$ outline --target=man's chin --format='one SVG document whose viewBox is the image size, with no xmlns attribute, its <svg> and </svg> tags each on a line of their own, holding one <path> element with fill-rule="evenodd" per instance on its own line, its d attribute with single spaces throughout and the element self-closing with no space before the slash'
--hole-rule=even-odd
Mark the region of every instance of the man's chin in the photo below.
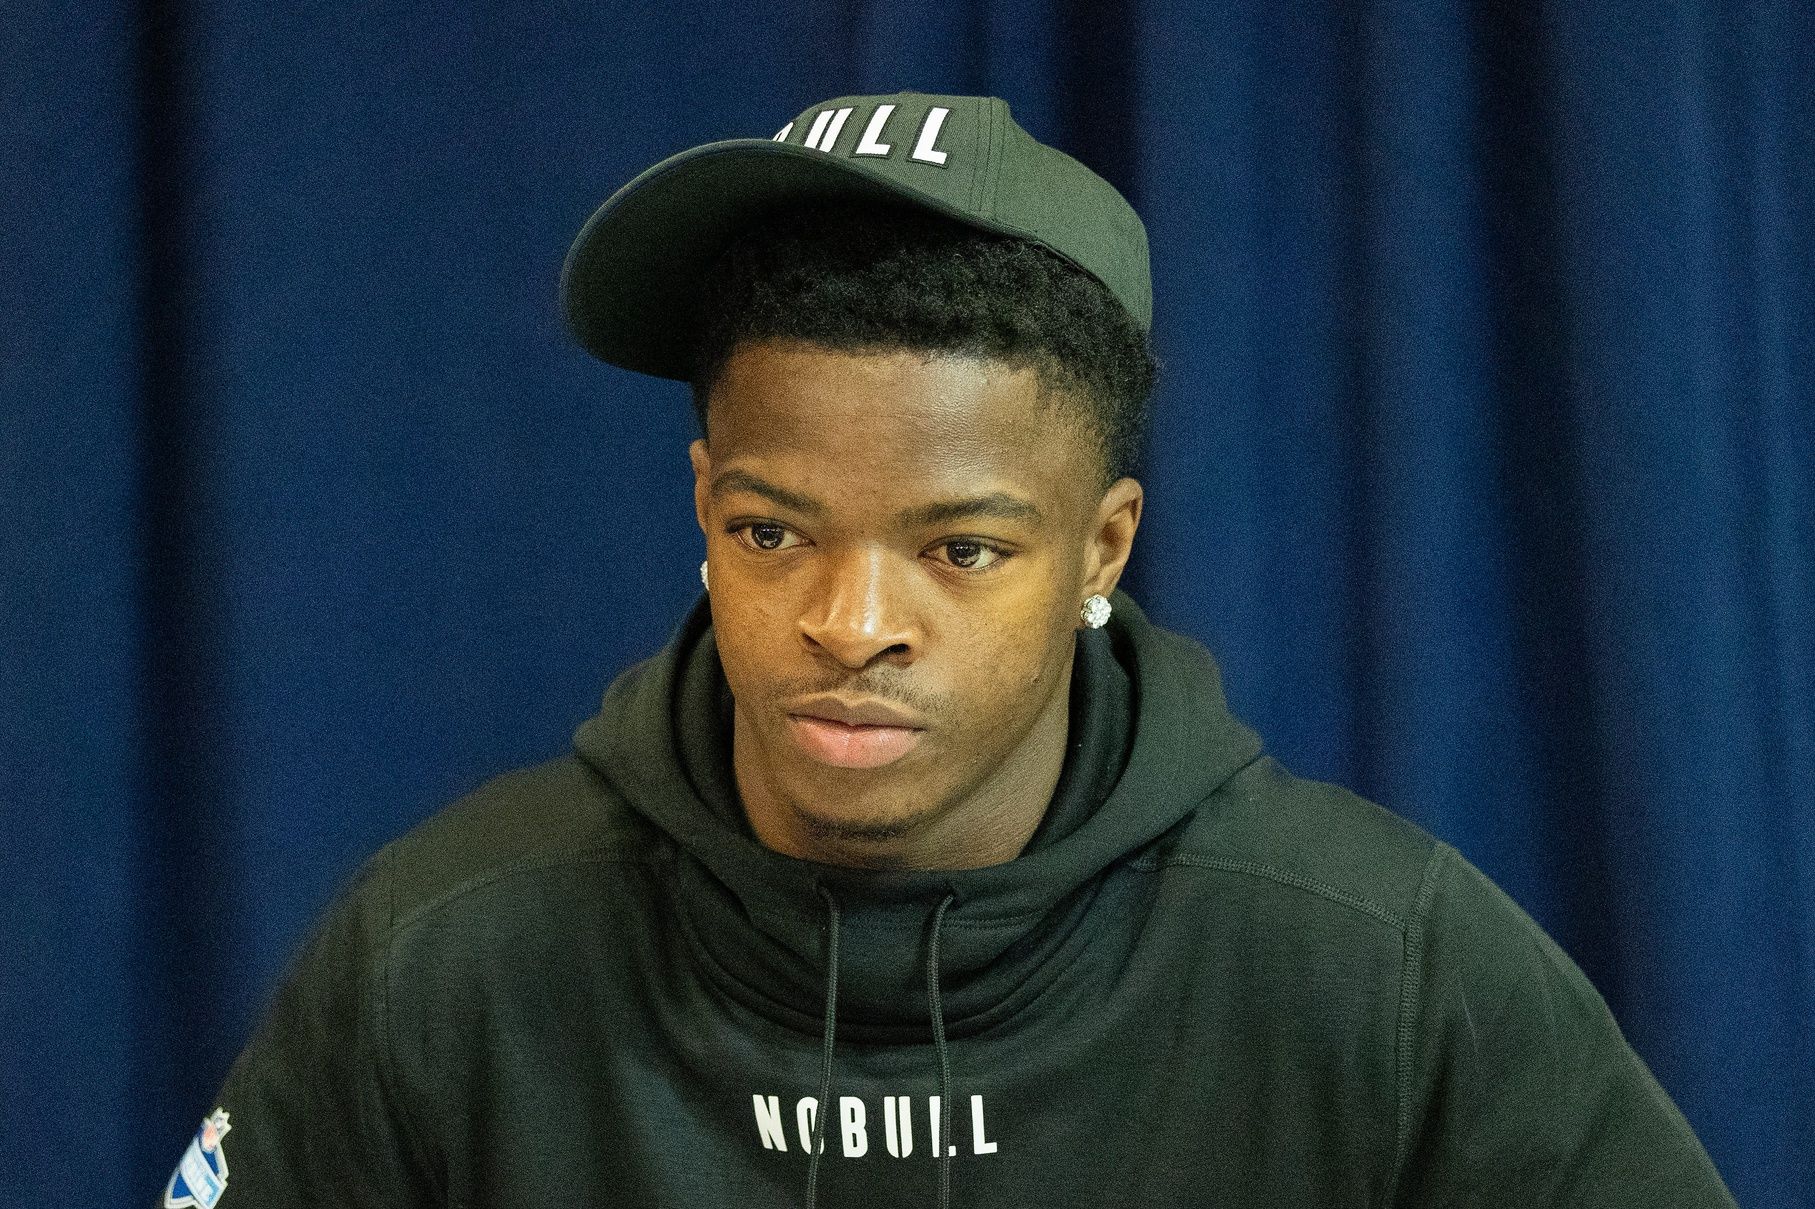
<svg viewBox="0 0 1815 1209">
<path fill-rule="evenodd" d="M 917 819 L 866 819 L 854 820 L 817 814 L 801 809 L 799 815 L 807 831 L 817 840 L 863 845 L 883 845 L 898 841 L 912 834 L 917 829 Z"/>
<path fill-rule="evenodd" d="M 939 813 L 938 805 L 910 804 L 894 801 L 866 800 L 863 795 L 826 795 L 827 786 L 822 782 L 809 791 L 790 795 L 789 805 L 805 830 L 817 839 L 856 845 L 884 845 L 905 839 L 924 826 Z"/>
</svg>

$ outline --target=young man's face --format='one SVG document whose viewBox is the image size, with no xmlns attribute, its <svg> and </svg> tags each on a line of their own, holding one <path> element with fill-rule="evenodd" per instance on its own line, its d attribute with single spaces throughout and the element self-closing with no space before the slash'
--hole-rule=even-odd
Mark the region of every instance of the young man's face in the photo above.
<svg viewBox="0 0 1815 1209">
<path fill-rule="evenodd" d="M 828 838 L 844 851 L 873 844 L 880 853 L 976 811 L 973 826 L 989 831 L 991 803 L 1026 795 L 1033 746 L 1051 746 L 1050 777 L 1062 752 L 1074 635 L 1083 598 L 1114 587 L 1138 523 L 1141 489 L 1130 479 L 1100 492 L 1100 455 L 1031 372 L 987 359 L 903 352 L 843 353 L 791 342 L 740 345 L 728 362 L 710 398 L 709 441 L 692 446 L 698 515 L 708 543 L 711 609 L 721 658 L 736 704 L 736 760 L 740 785 L 762 838 L 800 849 L 787 836 Z M 943 864 L 967 864 L 964 853 L 945 852 Z M 754 814 L 760 797 L 770 835 Z"/>
</svg>

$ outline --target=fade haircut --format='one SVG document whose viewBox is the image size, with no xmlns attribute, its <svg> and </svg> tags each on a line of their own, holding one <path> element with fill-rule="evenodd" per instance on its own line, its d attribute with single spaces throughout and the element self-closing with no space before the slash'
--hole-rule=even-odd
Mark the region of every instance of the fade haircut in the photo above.
<svg viewBox="0 0 1815 1209">
<path fill-rule="evenodd" d="M 798 341 L 837 351 L 910 351 L 983 356 L 1036 372 L 1043 392 L 1066 410 L 1100 456 L 1101 490 L 1134 471 L 1144 438 L 1156 367 L 1146 333 L 1101 282 L 1033 243 L 982 231 L 921 210 L 852 202 L 820 203 L 778 211 L 739 232 L 703 279 L 691 382 L 695 412 L 705 433 L 711 392 L 736 346 L 767 340 Z"/>
</svg>

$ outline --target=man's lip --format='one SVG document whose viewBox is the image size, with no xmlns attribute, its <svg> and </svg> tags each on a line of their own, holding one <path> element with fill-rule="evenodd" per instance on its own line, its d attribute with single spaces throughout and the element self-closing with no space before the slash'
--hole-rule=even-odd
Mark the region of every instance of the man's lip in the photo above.
<svg viewBox="0 0 1815 1209">
<path fill-rule="evenodd" d="M 892 763 L 906 755 L 918 745 L 925 731 L 918 728 L 876 724 L 849 724 L 812 715 L 789 714 L 789 731 L 794 743 L 809 757 L 823 764 L 849 769 L 873 769 Z"/>
<path fill-rule="evenodd" d="M 883 701 L 872 699 L 847 700 L 827 693 L 793 703 L 787 710 L 790 715 L 839 723 L 848 726 L 878 726 L 924 730 L 925 722 L 910 712 Z"/>
</svg>

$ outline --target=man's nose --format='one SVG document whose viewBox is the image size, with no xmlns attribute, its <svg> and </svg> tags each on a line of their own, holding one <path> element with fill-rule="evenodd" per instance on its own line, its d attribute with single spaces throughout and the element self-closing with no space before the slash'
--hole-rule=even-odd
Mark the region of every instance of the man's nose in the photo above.
<svg viewBox="0 0 1815 1209">
<path fill-rule="evenodd" d="M 918 651 L 919 635 L 912 619 L 911 591 L 893 554 L 882 549 L 867 549 L 825 560 L 823 575 L 803 609 L 799 626 L 802 642 L 812 652 L 825 654 L 847 668 L 857 671 L 882 656 L 898 662 L 910 661 Z"/>
</svg>

